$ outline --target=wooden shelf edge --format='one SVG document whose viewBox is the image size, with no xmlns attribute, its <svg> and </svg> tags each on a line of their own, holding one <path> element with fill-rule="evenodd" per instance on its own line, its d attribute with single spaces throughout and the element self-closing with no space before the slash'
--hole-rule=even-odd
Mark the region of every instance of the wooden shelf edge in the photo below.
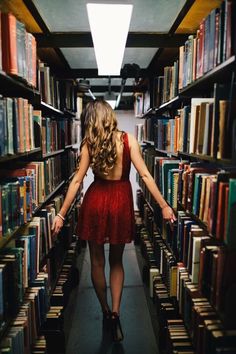
<svg viewBox="0 0 236 354">
<path fill-rule="evenodd" d="M 13 155 L 9 155 L 1 157 L 0 158 L 0 163 L 4 163 L 12 160 L 21 159 L 22 157 L 26 157 L 40 152 L 41 150 L 41 148 L 36 148 L 36 149 L 23 153 L 21 153 Z"/>
</svg>

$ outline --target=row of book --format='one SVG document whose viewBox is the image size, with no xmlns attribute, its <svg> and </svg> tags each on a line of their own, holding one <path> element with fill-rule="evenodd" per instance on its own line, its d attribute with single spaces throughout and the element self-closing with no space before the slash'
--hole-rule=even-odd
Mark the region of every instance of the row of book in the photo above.
<svg viewBox="0 0 236 354">
<path fill-rule="evenodd" d="M 66 80 L 58 79 L 53 75 L 51 74 L 51 70 L 49 66 L 45 63 L 39 60 L 38 61 L 38 84 L 37 86 L 41 95 L 42 101 L 62 111 L 67 110 L 75 112 L 77 103 L 76 94 L 76 88 L 75 84 L 73 80 Z"/>
<path fill-rule="evenodd" d="M 78 282 L 78 277 L 76 274 L 76 268 L 72 268 L 75 262 L 76 244 L 70 241 L 63 249 L 63 254 L 54 254 L 49 257 L 51 265 L 55 273 L 52 283 L 51 278 L 51 269 L 44 267 L 44 271 L 40 270 L 34 278 L 29 280 L 29 284 L 26 288 L 25 286 L 20 298 L 18 294 L 22 286 L 22 280 L 23 276 L 19 267 L 19 256 L 13 259 L 12 255 L 18 254 L 20 249 L 22 255 L 27 257 L 27 250 L 13 247 L 6 250 L 0 258 L 1 266 L 1 282 L 0 286 L 1 294 L 1 302 L 3 310 L 1 314 L 1 329 L 8 323 L 9 324 L 7 332 L 2 339 L 0 343 L 1 352 L 12 353 L 28 354 L 41 352 L 45 353 L 64 352 L 65 347 L 56 347 L 61 345 L 61 341 L 59 337 L 64 336 L 63 329 L 63 311 L 68 301 L 71 290 Z M 53 249 L 59 248 L 59 243 L 54 245 Z M 11 266 L 15 263 L 15 259 L 18 259 L 16 267 Z M 27 265 L 22 262 L 22 266 L 27 269 Z M 55 344 L 55 337 L 57 337 L 57 344 Z M 54 337 L 52 342 L 52 335 L 54 331 Z M 75 226 L 72 219 L 72 226 Z M 61 242 L 65 243 L 62 237 Z"/>
<path fill-rule="evenodd" d="M 20 153 L 27 152 L 32 150 L 36 147 L 35 142 L 33 112 L 33 106 L 29 103 L 27 99 L 20 98 L 0 97 L 0 132 L 1 136 L 0 145 L 0 156 L 10 155 Z"/>
<path fill-rule="evenodd" d="M 25 26 L 22 22 L 18 21 L 14 15 L 10 13 L 1 13 L 0 30 L 1 37 L 0 46 L 0 69 L 4 71 L 8 74 L 15 75 L 26 80 L 32 86 L 36 87 L 36 41 L 33 35 L 25 30 Z"/>
<path fill-rule="evenodd" d="M 233 168 L 227 168 L 223 169 L 211 164 L 197 162 L 193 163 L 156 155 L 155 151 L 149 148 L 143 151 L 145 161 L 156 182 L 165 198 L 173 208 L 177 210 L 180 204 L 186 210 L 199 218 L 206 226 L 210 234 L 214 235 L 219 240 L 224 241 L 232 248 L 236 248 L 234 234 L 236 230 L 234 219 L 232 216 L 234 212 L 236 180 L 235 177 L 236 170 Z M 153 200 L 150 193 L 139 178 L 140 187 L 141 186 L 149 203 L 153 204 Z"/>
<path fill-rule="evenodd" d="M 154 299 L 162 333 L 159 333 L 160 347 L 163 351 L 182 349 L 186 346 L 194 353 L 223 353 L 226 348 L 230 348 L 229 352 L 233 353 L 236 347 L 235 330 L 235 314 L 236 310 L 233 299 L 235 278 L 235 253 L 230 251 L 224 246 L 219 246 L 216 241 L 208 236 L 206 232 L 185 214 L 180 212 L 178 216 L 178 227 L 172 231 L 172 244 L 168 236 L 165 241 L 156 230 L 141 229 L 141 251 L 147 262 L 147 277 L 149 285 L 150 295 Z M 182 245 L 188 240 L 187 252 L 188 261 L 184 253 L 182 259 L 178 261 L 173 251 L 177 249 L 173 244 L 174 242 L 177 246 L 181 239 Z M 182 328 L 177 339 L 171 329 L 174 321 L 183 327 L 183 321 L 187 332 Z M 140 194 L 138 198 L 140 204 L 146 203 L 144 198 Z M 144 224 L 146 225 L 146 217 L 150 218 L 150 212 L 144 214 Z M 184 229 L 188 229 L 188 236 L 183 235 Z M 141 205 L 141 211 L 150 207 Z"/>
<path fill-rule="evenodd" d="M 219 159 L 232 157 L 235 137 L 233 133 L 233 125 L 235 125 L 233 117 L 235 97 L 230 98 L 231 84 L 222 84 L 214 83 L 214 94 L 212 98 L 191 98 L 191 104 L 179 109 L 175 117 L 167 117 L 169 116 L 147 118 L 144 127 L 144 135 L 146 140 L 152 140 L 157 148 L 169 152 L 183 152 L 214 157 Z"/>
<path fill-rule="evenodd" d="M 30 220 L 34 211 L 40 204 L 44 202 L 47 196 L 62 182 L 61 169 L 61 156 L 56 156 L 41 162 L 36 162 L 28 164 L 22 168 L 16 169 L 1 170 L 0 199 L 0 214 L 1 236 L 5 236 L 10 232 L 14 231 L 16 228 Z"/>
<path fill-rule="evenodd" d="M 67 146 L 78 144 L 80 137 L 80 128 L 79 121 L 72 119 L 63 119 L 59 120 L 57 119 L 53 119 L 49 117 L 41 117 L 41 138 L 40 145 L 42 148 L 42 152 L 43 156 L 49 153 L 63 149 Z M 40 112 L 34 111 L 34 118 L 37 113 L 37 121 L 40 116 Z"/>
<path fill-rule="evenodd" d="M 67 150 L 63 157 L 59 156 L 51 157 L 44 161 L 29 163 L 16 169 L 2 169 L 1 172 L 0 195 L 0 237 L 4 237 L 31 219 L 34 212 L 59 185 L 64 181 L 68 180 L 69 176 L 71 176 L 75 169 L 77 158 L 77 152 L 71 150 Z"/>
<path fill-rule="evenodd" d="M 218 65 L 231 57 L 234 53 L 236 47 L 235 36 L 235 2 L 230 0 L 226 0 L 221 3 L 220 7 L 212 10 L 208 16 L 201 21 L 199 29 L 197 31 L 196 36 L 190 35 L 184 46 L 179 47 L 179 65 L 178 86 L 179 90 L 191 83 Z"/>
</svg>

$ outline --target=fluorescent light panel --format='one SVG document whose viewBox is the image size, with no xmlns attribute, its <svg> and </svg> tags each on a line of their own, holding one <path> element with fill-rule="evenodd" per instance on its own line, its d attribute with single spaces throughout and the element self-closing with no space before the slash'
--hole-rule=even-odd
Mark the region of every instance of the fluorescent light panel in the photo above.
<svg viewBox="0 0 236 354">
<path fill-rule="evenodd" d="M 98 75 L 120 75 L 120 71 L 122 64 L 126 42 L 129 28 L 133 5 L 127 4 L 102 4 L 88 3 L 87 6 L 88 17 L 93 41 L 98 69 Z"/>
</svg>

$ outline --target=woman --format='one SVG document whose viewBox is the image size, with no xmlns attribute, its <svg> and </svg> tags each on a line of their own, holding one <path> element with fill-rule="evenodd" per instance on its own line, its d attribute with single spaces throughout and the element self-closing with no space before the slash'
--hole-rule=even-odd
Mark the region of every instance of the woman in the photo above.
<svg viewBox="0 0 236 354">
<path fill-rule="evenodd" d="M 163 218 L 173 223 L 176 219 L 175 215 L 162 196 L 146 166 L 141 155 L 139 145 L 134 136 L 118 130 L 115 114 L 109 104 L 104 101 L 95 100 L 86 105 L 81 117 L 84 129 L 80 155 L 79 166 L 74 177 L 71 182 L 64 202 L 60 211 L 54 219 L 53 228 L 55 235 L 59 232 L 63 225 L 63 221 L 70 206 L 73 201 L 87 171 L 90 166 L 94 173 L 95 179 L 85 194 L 79 215 L 78 226 L 78 233 L 81 239 L 88 240 L 91 262 L 91 276 L 94 287 L 103 312 L 103 320 L 111 329 L 114 342 L 124 339 L 119 318 L 120 305 L 124 279 L 124 273 L 122 258 L 125 245 L 133 240 L 134 232 L 134 215 L 132 191 L 129 176 L 131 160 L 156 202 L 161 206 Z M 104 270 L 105 266 L 104 244 L 109 242 L 110 285 L 112 301 L 111 311 L 107 301 L 106 282 Z"/>
</svg>

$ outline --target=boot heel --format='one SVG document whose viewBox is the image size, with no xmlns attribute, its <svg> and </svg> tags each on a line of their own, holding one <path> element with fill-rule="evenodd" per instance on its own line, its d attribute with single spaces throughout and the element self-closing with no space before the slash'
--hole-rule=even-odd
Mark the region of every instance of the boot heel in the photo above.
<svg viewBox="0 0 236 354">
<path fill-rule="evenodd" d="M 122 341 L 124 337 L 121 325 L 119 316 L 116 312 L 112 312 L 111 315 L 111 326 L 112 338 L 114 342 L 118 342 Z"/>
</svg>

